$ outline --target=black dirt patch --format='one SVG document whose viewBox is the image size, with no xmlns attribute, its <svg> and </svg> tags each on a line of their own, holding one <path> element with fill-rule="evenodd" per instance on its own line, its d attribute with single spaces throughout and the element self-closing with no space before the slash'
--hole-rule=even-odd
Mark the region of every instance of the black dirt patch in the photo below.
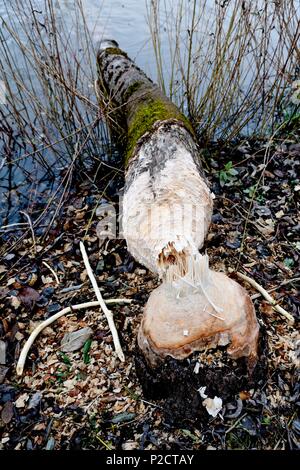
<svg viewBox="0 0 300 470">
<path fill-rule="evenodd" d="M 218 366 L 206 364 L 201 364 L 197 375 L 194 370 L 199 353 L 195 353 L 186 360 L 177 360 L 169 356 L 165 360 L 161 365 L 154 369 L 150 368 L 139 349 L 135 355 L 135 363 L 136 373 L 141 384 L 145 398 L 151 400 L 163 400 L 163 412 L 166 423 L 172 425 L 190 421 L 194 422 L 205 423 L 209 420 L 209 416 L 202 402 L 198 388 L 206 386 L 205 394 L 212 398 L 216 396 L 222 398 L 224 404 L 232 401 L 238 392 L 262 387 L 267 378 L 267 346 L 265 334 L 265 330 L 261 328 L 259 347 L 259 359 L 252 373 L 248 373 L 247 358 L 241 358 L 235 361 L 228 357 L 225 348 L 219 348 L 215 351 L 222 351 L 222 365 Z"/>
</svg>

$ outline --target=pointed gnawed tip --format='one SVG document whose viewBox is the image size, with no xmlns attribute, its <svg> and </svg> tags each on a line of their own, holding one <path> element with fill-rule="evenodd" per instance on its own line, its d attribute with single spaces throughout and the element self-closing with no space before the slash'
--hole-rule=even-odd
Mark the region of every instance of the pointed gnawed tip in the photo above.
<svg viewBox="0 0 300 470">
<path fill-rule="evenodd" d="M 119 46 L 117 42 L 115 40 L 111 39 L 103 39 L 99 44 L 98 50 L 100 51 L 104 51 L 105 49 L 112 48 L 119 48 Z"/>
</svg>

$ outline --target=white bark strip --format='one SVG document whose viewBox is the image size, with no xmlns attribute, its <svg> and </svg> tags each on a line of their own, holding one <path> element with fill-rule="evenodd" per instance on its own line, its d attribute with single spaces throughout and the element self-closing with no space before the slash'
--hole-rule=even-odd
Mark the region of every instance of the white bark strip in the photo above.
<svg viewBox="0 0 300 470">
<path fill-rule="evenodd" d="M 73 312 L 77 310 L 86 309 L 100 306 L 99 301 L 91 301 L 67 307 L 42 322 L 34 329 L 25 343 L 18 360 L 16 368 L 17 375 L 21 376 L 22 375 L 27 356 L 30 349 L 38 335 L 47 327 L 63 316 Z M 115 299 L 111 299 L 105 300 L 105 304 L 122 304 L 120 303 L 129 304 L 132 302 L 131 299 L 126 299 L 119 298 Z"/>
<path fill-rule="evenodd" d="M 260 292 L 263 297 L 271 304 L 275 311 L 276 311 L 286 318 L 288 319 L 291 324 L 294 324 L 295 320 L 293 316 L 279 305 L 277 303 L 265 289 L 261 286 L 254 280 L 247 276 L 239 272 L 236 272 L 237 276 L 247 282 L 259 292 Z"/>
<path fill-rule="evenodd" d="M 106 306 L 101 294 L 95 278 L 89 263 L 88 257 L 84 246 L 83 242 L 80 242 L 80 248 L 84 263 L 89 277 L 95 292 L 97 299 L 106 318 L 108 322 L 109 327 L 112 334 L 114 344 L 116 353 L 120 360 L 120 361 L 125 362 L 125 357 L 121 347 L 117 331 L 114 322 L 112 313 Z"/>
</svg>

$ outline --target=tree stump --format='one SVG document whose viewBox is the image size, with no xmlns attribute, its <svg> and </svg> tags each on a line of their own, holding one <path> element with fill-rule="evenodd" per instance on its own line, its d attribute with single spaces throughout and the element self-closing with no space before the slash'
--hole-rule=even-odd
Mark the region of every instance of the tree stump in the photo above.
<svg viewBox="0 0 300 470">
<path fill-rule="evenodd" d="M 162 284 L 152 292 L 146 306 L 138 337 L 138 351 L 136 355 L 136 370 L 146 396 L 152 399 L 166 399 L 165 414 L 169 422 L 177 422 L 183 419 L 206 419 L 214 413 L 210 406 L 215 397 L 219 405 L 243 390 L 253 386 L 264 374 L 264 351 L 261 345 L 258 350 L 259 328 L 252 301 L 244 288 L 224 274 L 215 272 L 209 268 L 207 256 L 199 253 L 208 231 L 212 213 L 214 196 L 211 192 L 201 166 L 199 151 L 191 123 L 180 111 L 113 41 L 105 41 L 101 45 L 97 58 L 99 76 L 98 83 L 98 94 L 101 107 L 110 113 L 113 133 L 123 140 L 125 151 L 125 183 L 123 203 L 123 229 L 129 252 L 140 262 L 162 279 Z"/>
<path fill-rule="evenodd" d="M 177 360 L 169 356 L 164 359 L 160 364 L 153 368 L 149 366 L 145 357 L 138 347 L 135 356 L 135 369 L 143 390 L 143 394 L 146 400 L 163 402 L 162 410 L 165 422 L 171 425 L 181 425 L 185 422 L 192 424 L 206 423 L 212 418 L 207 411 L 199 391 L 202 387 L 206 387 L 205 394 L 210 398 L 221 397 L 223 405 L 244 396 L 247 397 L 247 391 L 263 386 L 267 376 L 267 344 L 265 332 L 261 327 L 258 351 L 258 360 L 253 370 L 249 373 L 246 357 L 233 360 L 229 358 L 224 347 L 200 353 L 194 353 L 185 360 Z"/>
</svg>

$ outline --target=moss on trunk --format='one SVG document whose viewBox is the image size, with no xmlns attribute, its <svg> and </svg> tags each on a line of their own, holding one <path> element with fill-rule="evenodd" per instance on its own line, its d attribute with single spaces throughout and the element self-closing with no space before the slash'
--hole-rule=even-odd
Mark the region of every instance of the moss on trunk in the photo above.
<svg viewBox="0 0 300 470">
<path fill-rule="evenodd" d="M 125 166 L 127 167 L 131 159 L 136 153 L 138 147 L 138 143 L 142 141 L 143 137 L 150 136 L 154 128 L 154 124 L 171 120 L 175 121 L 194 135 L 193 129 L 190 122 L 172 101 L 165 96 L 161 91 L 135 64 L 127 55 L 127 54 L 117 47 L 107 47 L 106 49 L 100 50 L 97 57 L 98 71 L 99 76 L 98 85 L 101 91 L 100 105 L 107 111 L 108 102 L 117 125 L 113 124 L 113 130 L 124 128 L 125 133 Z"/>
<path fill-rule="evenodd" d="M 193 133 L 192 127 L 188 120 L 171 101 L 157 96 L 153 93 L 148 95 L 145 100 L 136 104 L 133 104 L 134 111 L 129 122 L 127 120 L 127 143 L 125 157 L 125 166 L 128 166 L 130 160 L 135 154 L 138 143 L 146 134 L 151 135 L 155 123 L 164 121 L 175 120 L 192 133 Z"/>
</svg>

